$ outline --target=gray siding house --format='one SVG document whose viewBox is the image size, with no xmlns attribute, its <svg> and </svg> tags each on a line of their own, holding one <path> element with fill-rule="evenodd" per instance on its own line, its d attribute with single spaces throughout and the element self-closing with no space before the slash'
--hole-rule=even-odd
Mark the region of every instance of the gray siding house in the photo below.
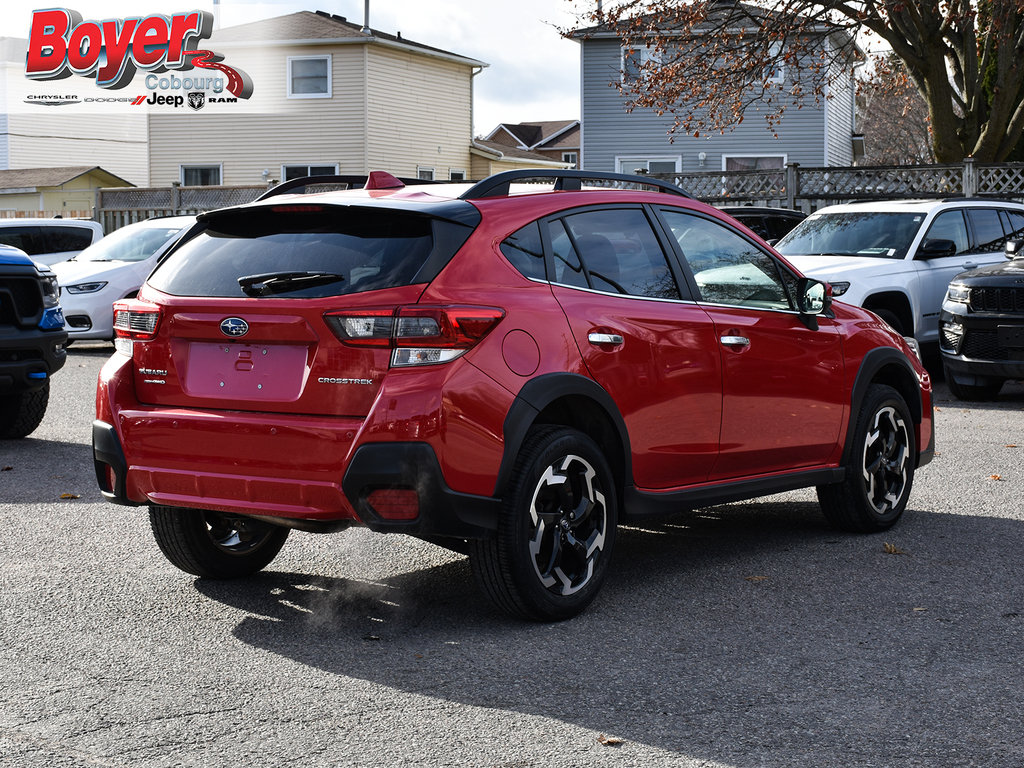
<svg viewBox="0 0 1024 768">
<path fill-rule="evenodd" d="M 582 125 L 580 166 L 586 170 L 620 172 L 683 173 L 731 170 L 764 170 L 796 163 L 811 167 L 853 165 L 854 89 L 851 75 L 841 77 L 829 87 L 828 97 L 819 104 L 807 103 L 800 109 L 789 107 L 776 128 L 777 138 L 768 128 L 756 105 L 747 109 L 742 123 L 726 133 L 694 137 L 680 133 L 670 138 L 669 131 L 674 119 L 669 115 L 657 115 L 653 110 L 638 108 L 629 113 L 626 108 L 627 96 L 619 93 L 615 85 L 622 78 L 623 50 L 614 32 L 595 28 L 578 31 L 574 36 L 581 47 L 581 101 Z M 778 76 L 789 77 L 783 68 Z M 826 36 L 822 44 L 830 45 Z"/>
</svg>

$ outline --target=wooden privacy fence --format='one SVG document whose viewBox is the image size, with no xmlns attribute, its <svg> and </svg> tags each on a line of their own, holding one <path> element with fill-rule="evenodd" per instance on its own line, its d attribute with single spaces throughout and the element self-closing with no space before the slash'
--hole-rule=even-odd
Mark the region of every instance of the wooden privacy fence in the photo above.
<svg viewBox="0 0 1024 768">
<path fill-rule="evenodd" d="M 794 162 L 779 170 L 656 174 L 650 176 L 674 182 L 695 197 L 710 203 L 755 204 L 802 209 L 808 212 L 833 203 L 860 200 L 963 197 L 989 197 L 1024 201 L 1024 163 L 979 164 L 968 158 L 963 163 L 943 165 L 851 167 L 802 167 Z M 195 213 L 250 202 L 268 189 L 266 185 L 191 187 L 109 188 L 97 190 L 94 218 L 102 223 L 107 233 L 134 221 L 160 216 Z"/>
</svg>

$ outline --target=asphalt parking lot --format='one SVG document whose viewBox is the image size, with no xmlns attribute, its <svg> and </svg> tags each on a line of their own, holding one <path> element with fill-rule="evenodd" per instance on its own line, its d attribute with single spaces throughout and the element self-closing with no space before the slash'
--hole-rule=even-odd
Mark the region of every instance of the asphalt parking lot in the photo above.
<svg viewBox="0 0 1024 768">
<path fill-rule="evenodd" d="M 92 344 L 72 346 L 67 367 L 54 379 L 51 406 L 40 429 L 25 441 L 0 443 L 0 517 L 7 532 L 0 549 L 0 765 L 33 768 L 73 766 L 496 766 L 658 766 L 755 768 L 781 766 L 1024 766 L 1019 710 L 1024 691 L 1024 384 L 1014 383 L 993 403 L 964 404 L 937 385 L 937 458 L 917 475 L 908 511 L 897 527 L 880 535 L 852 536 L 828 529 L 809 490 L 691 512 L 650 528 L 624 530 L 608 582 L 592 608 L 576 620 L 554 625 L 522 624 L 495 612 L 477 592 L 465 558 L 415 540 L 354 530 L 332 535 L 294 534 L 268 571 L 243 582 L 194 580 L 166 563 L 152 539 L 144 511 L 105 504 L 96 489 L 89 447 L 95 377 L 112 347 Z"/>
</svg>

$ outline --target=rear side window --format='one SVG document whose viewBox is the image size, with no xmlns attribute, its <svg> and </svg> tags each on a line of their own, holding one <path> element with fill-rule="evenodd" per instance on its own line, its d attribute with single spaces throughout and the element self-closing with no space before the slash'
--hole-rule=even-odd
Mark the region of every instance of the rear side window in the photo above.
<svg viewBox="0 0 1024 768">
<path fill-rule="evenodd" d="M 578 255 L 568 234 L 562 222 L 557 220 L 548 223 L 548 230 L 552 249 L 554 273 L 552 282 L 569 286 L 588 288 L 589 284 Z"/>
<path fill-rule="evenodd" d="M 972 208 L 967 210 L 967 215 L 973 230 L 974 244 L 970 252 L 977 253 L 989 253 L 1003 250 L 1005 236 L 997 209 Z"/>
<path fill-rule="evenodd" d="M 1000 212 L 1003 219 L 1004 227 L 1009 239 L 1024 239 L 1024 214 L 1014 210 L 1009 210 L 1001 209 Z"/>
<path fill-rule="evenodd" d="M 39 227 L 21 226 L 14 227 L 0 227 L 0 243 L 18 248 L 31 256 L 46 252 L 38 232 Z"/>
<path fill-rule="evenodd" d="M 597 290 L 634 296 L 663 299 L 679 299 L 680 295 L 663 250 L 643 210 L 625 208 L 614 210 L 595 210 L 567 216 L 564 221 L 590 279 L 591 287 Z"/>
<path fill-rule="evenodd" d="M 86 249 L 93 241 L 93 231 L 87 227 L 69 226 L 41 227 L 41 232 L 44 243 L 42 252 L 80 251 Z"/>
<path fill-rule="evenodd" d="M 171 295 L 223 297 L 330 297 L 431 281 L 473 231 L 467 227 L 420 214 L 393 210 L 352 207 L 334 208 L 285 206 L 231 211 L 207 219 L 207 228 L 171 252 L 150 277 L 150 285 Z"/>
</svg>

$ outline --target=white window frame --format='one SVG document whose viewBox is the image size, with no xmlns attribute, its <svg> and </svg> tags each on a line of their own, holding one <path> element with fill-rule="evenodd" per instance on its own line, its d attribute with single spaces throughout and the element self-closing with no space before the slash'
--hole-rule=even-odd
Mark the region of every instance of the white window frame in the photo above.
<svg viewBox="0 0 1024 768">
<path fill-rule="evenodd" d="M 332 98 L 333 91 L 332 72 L 332 54 L 320 54 L 318 55 L 292 56 L 287 57 L 286 85 L 287 89 L 287 98 L 292 99 L 327 99 Z M 322 60 L 326 61 L 327 87 L 327 93 L 294 93 L 292 89 L 293 76 L 292 71 L 292 66 L 293 62 L 303 60 Z"/>
<path fill-rule="evenodd" d="M 323 167 L 332 167 L 335 175 L 339 174 L 339 165 L 325 162 L 311 162 L 307 163 L 299 162 L 284 163 L 280 167 L 280 174 L 279 178 L 282 182 L 286 180 L 286 169 L 293 168 L 305 167 L 307 172 L 304 176 L 308 175 L 309 169 L 314 166 Z"/>
<path fill-rule="evenodd" d="M 578 167 L 578 152 L 570 152 L 562 152 L 562 162 L 567 163 L 571 163 L 574 169 Z"/>
<path fill-rule="evenodd" d="M 462 182 L 467 180 L 467 175 L 465 169 L 451 168 L 449 170 L 449 180 L 458 182 Z M 455 176 L 458 175 L 458 178 Z"/>
<path fill-rule="evenodd" d="M 661 62 L 661 55 L 657 50 L 656 46 L 639 46 L 629 47 L 623 46 L 620 50 L 620 80 L 623 85 L 636 81 L 638 77 L 629 76 L 626 66 L 628 54 L 634 52 L 639 53 L 639 67 L 641 74 L 645 73 L 648 63 L 653 62 L 659 66 Z"/>
<path fill-rule="evenodd" d="M 785 63 L 779 58 L 782 51 L 782 42 L 772 42 L 769 47 L 769 56 L 773 59 L 779 59 L 771 76 L 766 78 L 767 82 L 781 85 L 785 80 Z"/>
<path fill-rule="evenodd" d="M 615 163 L 616 172 L 630 174 L 634 174 L 637 168 L 643 167 L 648 170 L 651 162 L 670 162 L 674 163 L 674 168 L 673 173 L 678 173 L 682 171 L 682 155 L 667 156 L 663 155 L 640 156 L 634 155 L 627 156 L 615 156 Z"/>
<path fill-rule="evenodd" d="M 781 158 L 781 163 L 780 169 L 770 169 L 773 170 L 785 170 L 788 160 L 787 154 L 783 153 L 722 153 L 721 166 L 723 171 L 727 171 L 727 160 L 731 158 Z"/>
<path fill-rule="evenodd" d="M 189 164 L 179 164 L 179 182 L 181 186 L 185 186 L 185 169 L 216 169 L 218 174 L 218 182 L 212 186 L 218 186 L 223 185 L 223 164 L 205 163 L 193 163 Z"/>
<path fill-rule="evenodd" d="M 432 181 L 436 179 L 436 169 L 432 166 L 421 166 L 417 165 L 417 179 L 428 181 Z M 425 176 L 421 174 L 429 174 L 429 176 Z"/>
</svg>

